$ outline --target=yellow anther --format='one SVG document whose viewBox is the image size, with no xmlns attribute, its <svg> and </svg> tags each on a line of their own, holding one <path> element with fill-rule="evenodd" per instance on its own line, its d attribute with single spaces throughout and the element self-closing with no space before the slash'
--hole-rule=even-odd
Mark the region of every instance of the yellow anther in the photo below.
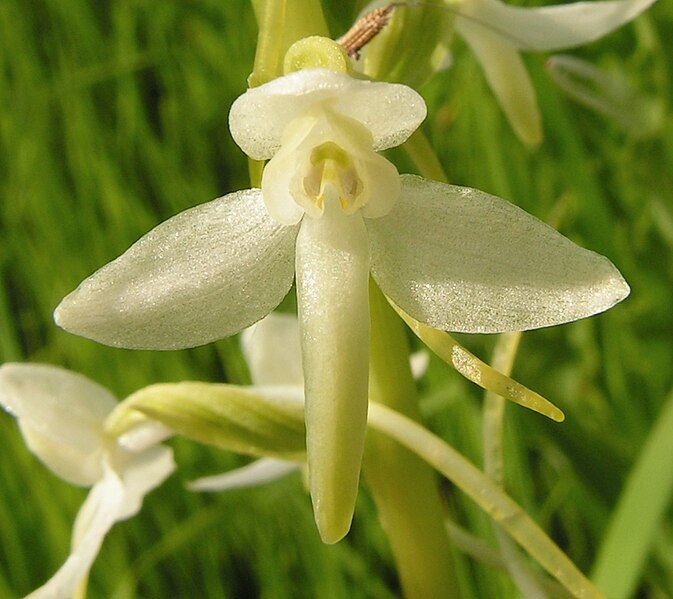
<svg viewBox="0 0 673 599">
<path fill-rule="evenodd" d="M 350 157 L 342 148 L 331 140 L 313 148 L 309 157 L 310 167 L 303 181 L 304 190 L 307 195 L 318 208 L 322 210 L 325 199 L 333 197 L 345 212 L 350 213 L 361 207 L 357 200 L 361 193 L 363 186 L 356 169 Z"/>
</svg>

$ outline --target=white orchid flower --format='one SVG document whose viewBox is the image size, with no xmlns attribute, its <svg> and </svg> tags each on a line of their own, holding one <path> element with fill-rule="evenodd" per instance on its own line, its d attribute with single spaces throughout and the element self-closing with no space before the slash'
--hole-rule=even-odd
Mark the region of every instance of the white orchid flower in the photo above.
<svg viewBox="0 0 673 599">
<path fill-rule="evenodd" d="M 601 312 L 627 296 L 629 287 L 608 259 L 579 247 L 543 223 L 508 202 L 476 190 L 446 185 L 403 174 L 375 152 L 403 143 L 424 118 L 426 111 L 422 98 L 407 86 L 363 81 L 324 68 L 298 71 L 248 91 L 231 106 L 230 123 L 233 138 L 251 158 L 269 160 L 260 189 L 239 191 L 180 213 L 145 235 L 124 254 L 95 273 L 64 299 L 54 314 L 57 323 L 65 329 L 110 345 L 130 348 L 175 349 L 203 344 L 235 333 L 262 318 L 278 305 L 296 278 L 305 391 L 309 484 L 319 529 L 325 541 L 334 543 L 348 531 L 356 495 L 366 427 L 369 340 L 368 283 L 370 272 L 384 293 L 413 318 L 439 329 L 479 333 L 529 329 L 560 324 Z"/>
<path fill-rule="evenodd" d="M 507 5 L 499 0 L 464 0 L 460 3 L 454 26 L 468 44 L 481 64 L 487 80 L 517 135 L 526 143 L 538 144 L 542 137 L 539 109 L 533 87 L 520 55 L 519 51 L 556 51 L 575 47 L 595 41 L 632 20 L 653 4 L 656 0 L 613 0 L 576 2 L 568 4 L 529 8 Z"/>
<path fill-rule="evenodd" d="M 73 372 L 47 365 L 7 363 L 0 367 L 0 404 L 16 418 L 28 448 L 52 471 L 66 481 L 78 486 L 91 486 L 91 490 L 76 518 L 69 557 L 49 581 L 29 595 L 28 599 L 66 599 L 73 596 L 79 584 L 86 578 L 107 533 L 116 522 L 129 518 L 139 512 L 144 496 L 164 481 L 175 468 L 171 449 L 155 444 L 165 436 L 165 430 L 155 433 L 152 440 L 145 437 L 142 450 L 131 451 L 118 440 L 107 436 L 104 427 L 105 419 L 118 403 L 107 390 L 90 380 Z"/>
</svg>

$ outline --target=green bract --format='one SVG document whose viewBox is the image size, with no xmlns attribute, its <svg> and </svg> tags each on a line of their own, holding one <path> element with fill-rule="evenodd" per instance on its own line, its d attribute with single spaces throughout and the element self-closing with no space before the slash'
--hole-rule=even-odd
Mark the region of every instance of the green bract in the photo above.
<svg viewBox="0 0 673 599">
<path fill-rule="evenodd" d="M 256 159 L 269 159 L 260 189 L 240 191 L 183 212 L 154 229 L 113 262 L 99 270 L 62 301 L 55 313 L 57 324 L 70 331 L 113 346 L 153 349 L 175 349 L 199 345 L 239 331 L 268 314 L 284 298 L 295 276 L 305 383 L 307 445 L 310 489 L 320 533 L 326 542 L 335 542 L 348 531 L 353 512 L 366 427 L 369 341 L 368 281 L 371 274 L 385 294 L 413 318 L 436 328 L 468 332 L 497 332 L 551 326 L 602 312 L 627 296 L 629 287 L 609 260 L 577 246 L 551 228 L 507 202 L 476 190 L 451 186 L 408 175 L 399 176 L 394 166 L 375 152 L 403 143 L 426 116 L 422 97 L 406 86 L 357 80 L 323 68 L 298 71 L 249 91 L 235 101 L 230 114 L 231 135 L 247 154 Z"/>
<path fill-rule="evenodd" d="M 204 444 L 214 446 L 224 450 L 259 456 L 270 456 L 288 459 L 303 459 L 305 452 L 305 433 L 303 421 L 303 399 L 296 387 L 272 386 L 259 388 L 264 396 L 260 398 L 260 392 L 231 385 L 196 382 L 182 382 L 151 385 L 140 390 L 128 397 L 124 404 L 125 410 L 138 410 L 152 419 L 159 421 L 176 433 Z"/>
</svg>

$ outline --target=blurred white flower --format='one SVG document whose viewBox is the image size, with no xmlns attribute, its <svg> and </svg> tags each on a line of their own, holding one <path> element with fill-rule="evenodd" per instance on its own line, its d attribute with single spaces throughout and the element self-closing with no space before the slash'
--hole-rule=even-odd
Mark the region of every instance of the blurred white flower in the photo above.
<svg viewBox="0 0 673 599">
<path fill-rule="evenodd" d="M 139 511 L 144 496 L 164 481 L 175 468 L 171 449 L 156 444 L 166 436 L 166 430 L 159 427 L 154 429 L 152 440 L 145 438 L 143 450 L 131 451 L 117 440 L 106 435 L 104 427 L 105 419 L 118 403 L 107 390 L 81 375 L 48 365 L 8 363 L 0 366 L 0 404 L 15 417 L 28 447 L 50 470 L 71 484 L 91 487 L 91 491 L 79 512 L 74 525 L 70 556 L 49 581 L 28 596 L 32 599 L 66 599 L 72 596 L 80 583 L 86 578 L 107 533 L 114 523 L 131 517 Z"/>
<path fill-rule="evenodd" d="M 510 6 L 498 0 L 464 0 L 458 6 L 455 27 L 468 44 L 481 64 L 487 80 L 517 135 L 526 143 L 537 144 L 542 138 L 539 110 L 534 90 L 519 51 L 557 51 L 583 45 L 599 39 L 633 19 L 653 4 L 656 0 L 619 0 L 587 1 L 558 5 L 539 7 Z"/>
<path fill-rule="evenodd" d="M 386 17 L 379 22 L 384 24 L 392 11 L 386 9 L 435 12 L 446 11 L 455 17 L 452 26 L 446 26 L 446 38 L 435 51 L 434 70 L 441 70 L 449 67 L 453 57 L 446 54 L 454 28 L 465 39 L 483 68 L 486 79 L 517 135 L 523 142 L 534 145 L 542 140 L 541 120 L 534 90 L 520 54 L 521 51 L 540 52 L 563 50 L 586 44 L 599 39 L 633 19 L 652 5 L 657 0 L 619 0 L 585 1 L 552 6 L 536 7 L 511 6 L 498 0 L 451 0 L 424 3 L 408 2 L 391 3 L 386 0 L 374 0 L 360 12 L 360 18 L 385 10 Z M 392 26 L 389 40 L 387 28 L 371 45 L 364 48 L 359 67 L 370 76 L 378 79 L 382 61 L 390 69 L 390 54 L 397 55 L 403 27 Z"/>
<path fill-rule="evenodd" d="M 62 301 L 55 313 L 56 322 L 65 329 L 113 346 L 153 349 L 176 349 L 203 344 L 236 333 L 263 317 L 282 301 L 295 275 L 305 391 L 309 486 L 322 539 L 334 543 L 348 531 L 357 492 L 366 425 L 369 351 L 368 287 L 370 272 L 382 291 L 407 313 L 433 328 L 466 332 L 498 332 L 550 326 L 582 318 L 607 309 L 625 297 L 630 289 L 609 260 L 579 247 L 543 223 L 508 202 L 476 190 L 446 185 L 403 174 L 375 152 L 404 142 L 426 115 L 424 101 L 407 86 L 363 81 L 324 68 L 296 72 L 246 92 L 231 106 L 230 125 L 233 138 L 252 159 L 271 159 L 264 172 L 262 188 L 240 191 L 181 213 L 155 228 L 117 259 L 95 273 Z"/>
</svg>

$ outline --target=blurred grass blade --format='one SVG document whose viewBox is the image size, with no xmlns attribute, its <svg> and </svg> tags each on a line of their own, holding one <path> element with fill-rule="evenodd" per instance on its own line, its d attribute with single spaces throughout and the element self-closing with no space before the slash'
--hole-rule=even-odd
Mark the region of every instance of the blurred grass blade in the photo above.
<svg viewBox="0 0 673 599">
<path fill-rule="evenodd" d="M 593 571 L 592 580 L 610 599 L 626 599 L 633 596 L 653 541 L 673 498 L 673 468 L 670 460 L 673 455 L 673 392 L 668 398 L 627 480 L 603 540 Z"/>
<path fill-rule="evenodd" d="M 504 489 L 504 469 L 505 461 L 503 443 L 505 404 L 504 398 L 488 390 L 485 394 L 483 412 L 483 429 L 484 473 L 498 485 Z M 500 526 L 494 523 L 493 529 L 505 567 L 515 585 L 524 599 L 543 599 L 547 597 L 539 581 L 520 553 L 516 545 Z M 498 336 L 491 363 L 496 370 L 506 375 L 511 373 L 521 337 L 522 332 L 508 332 Z"/>
<path fill-rule="evenodd" d="M 616 70 L 609 71 L 603 70 L 585 60 L 569 55 L 554 55 L 547 60 L 546 67 L 553 81 L 569 96 L 579 103 L 612 120 L 628 133 L 635 136 L 649 136 L 663 125 L 664 115 L 664 104 L 661 98 L 650 97 L 636 89 L 627 79 L 625 74 Z"/>
</svg>

